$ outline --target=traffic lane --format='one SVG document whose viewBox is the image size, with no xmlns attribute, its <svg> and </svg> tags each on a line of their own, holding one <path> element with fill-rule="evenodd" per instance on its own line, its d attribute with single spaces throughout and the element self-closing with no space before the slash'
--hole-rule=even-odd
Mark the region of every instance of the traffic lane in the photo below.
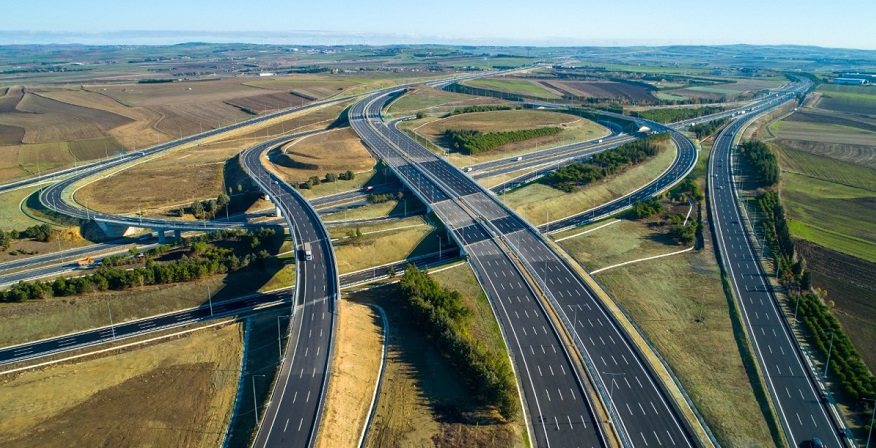
<svg viewBox="0 0 876 448">
<path fill-rule="evenodd" d="M 740 305 L 763 371 L 770 386 L 772 396 L 792 443 L 808 440 L 818 436 L 828 446 L 842 446 L 831 421 L 827 414 L 819 393 L 812 383 L 794 344 L 772 295 L 764 273 L 750 245 L 747 232 L 744 228 L 734 194 L 729 160 L 732 138 L 721 138 L 733 134 L 744 124 L 741 122 L 720 135 L 715 144 L 717 159 L 727 164 L 727 169 L 715 170 L 715 165 L 710 166 L 715 184 L 712 189 L 717 217 L 716 227 L 724 250 L 730 273 L 736 287 Z M 768 321 L 776 322 L 769 325 L 763 325 Z"/>
<path fill-rule="evenodd" d="M 575 335 L 597 372 L 611 401 L 634 443 L 641 438 L 646 444 L 653 443 L 660 444 L 669 439 L 671 443 L 692 446 L 693 440 L 686 427 L 677 417 L 678 413 L 649 368 L 640 361 L 640 355 L 601 305 L 561 260 L 557 259 L 551 250 L 528 231 L 521 231 L 514 235 L 509 235 L 509 240 L 519 245 L 518 250 L 560 306 L 559 310 L 573 326 Z"/>
<path fill-rule="evenodd" d="M 525 399 L 529 406 L 537 446 L 602 446 L 598 424 L 588 403 L 583 387 L 539 301 L 532 294 L 525 281 L 507 257 L 491 239 L 467 247 L 472 265 L 486 281 L 485 292 L 493 299 L 491 303 L 504 328 L 509 348 L 518 361 L 517 370 Z"/>
</svg>

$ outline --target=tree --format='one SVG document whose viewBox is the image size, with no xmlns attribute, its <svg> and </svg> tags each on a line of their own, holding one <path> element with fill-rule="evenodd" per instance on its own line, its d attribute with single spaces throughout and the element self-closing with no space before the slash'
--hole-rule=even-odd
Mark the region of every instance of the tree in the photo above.
<svg viewBox="0 0 876 448">
<path fill-rule="evenodd" d="M 217 205 L 220 209 L 225 207 L 229 204 L 230 200 L 229 196 L 225 194 L 221 194 L 217 197 L 216 201 Z"/>
<path fill-rule="evenodd" d="M 416 115 L 416 119 L 422 119 L 426 118 L 426 116 L 425 112 L 421 111 L 418 111 Z"/>
<path fill-rule="evenodd" d="M 811 274 L 809 271 L 805 271 L 802 275 L 800 283 L 802 291 L 809 291 L 812 287 L 811 278 Z"/>
<path fill-rule="evenodd" d="M 310 185 L 311 186 L 315 186 L 320 184 L 320 180 L 319 177 L 315 176 L 311 176 L 308 180 L 308 182 Z"/>
<path fill-rule="evenodd" d="M 333 173 L 327 173 L 325 176 L 325 181 L 330 183 L 332 182 L 336 182 L 338 178 L 337 174 Z"/>
<path fill-rule="evenodd" d="M 205 212 L 203 204 L 201 201 L 196 200 L 194 200 L 191 206 L 192 213 L 195 218 L 200 219 L 204 216 L 204 212 Z"/>
</svg>

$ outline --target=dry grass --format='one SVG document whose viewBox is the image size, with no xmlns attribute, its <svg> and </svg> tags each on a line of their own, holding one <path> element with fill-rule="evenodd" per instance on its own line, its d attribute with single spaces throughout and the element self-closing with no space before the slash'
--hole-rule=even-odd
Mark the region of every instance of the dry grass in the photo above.
<svg viewBox="0 0 876 448">
<path fill-rule="evenodd" d="M 18 104 L 17 110 L 23 113 L 4 114 L 4 120 L 9 124 L 25 128 L 25 136 L 22 140 L 23 143 L 46 143 L 94 138 L 102 137 L 106 131 L 131 122 L 129 118 L 105 111 L 77 106 L 57 101 L 31 93 L 26 93 L 23 98 Z"/>
<path fill-rule="evenodd" d="M 706 249 L 619 267 L 600 273 L 598 277 L 667 361 L 722 444 L 726 446 L 769 446 L 773 443 L 754 394 L 735 340 L 727 299 L 723 293 L 719 269 L 708 241 Z M 642 223 L 626 221 L 559 243 L 589 269 L 647 256 L 656 250 L 654 241 L 663 237 Z M 674 249 L 664 245 L 663 253 Z"/>
<path fill-rule="evenodd" d="M 0 262 L 18 260 L 23 258 L 19 251 L 26 253 L 41 254 L 52 253 L 73 248 L 82 247 L 91 244 L 91 243 L 83 239 L 79 232 L 79 227 L 70 227 L 58 231 L 50 242 L 40 242 L 28 239 L 14 240 L 5 251 L 0 252 Z M 26 227 L 17 227 L 18 231 Z M 69 257 L 66 261 L 72 261 Z M 20 255 L 13 255 L 18 252 Z"/>
<path fill-rule="evenodd" d="M 789 121 L 785 120 L 778 123 L 774 128 L 779 138 L 791 140 L 798 140 L 853 145 L 859 145 L 872 146 L 876 139 L 876 132 L 867 131 L 858 127 L 795 121 Z"/>
<path fill-rule="evenodd" d="M 387 111 L 395 116 L 402 116 L 424 110 L 429 115 L 450 113 L 455 109 L 466 106 L 475 105 L 512 104 L 503 100 L 486 97 L 478 97 L 433 89 L 425 84 L 413 88 L 400 98 L 392 102 Z"/>
<path fill-rule="evenodd" d="M 212 293 L 215 301 L 241 294 L 245 286 L 237 286 L 227 282 L 225 276 L 217 276 L 208 279 L 178 284 L 149 286 L 123 291 L 112 291 L 76 297 L 57 298 L 13 304 L 0 304 L 0 318 L 4 323 L 0 328 L 0 346 L 8 346 L 94 328 L 110 324 L 110 308 L 114 324 L 182 309 L 199 306 L 207 302 L 208 290 Z"/>
<path fill-rule="evenodd" d="M 382 223 L 359 226 L 363 236 L 360 241 L 355 242 L 346 238 L 348 232 L 355 232 L 355 227 L 340 227 L 329 229 L 333 238 L 340 238 L 335 244 L 338 269 L 341 274 L 353 272 L 419 255 L 438 251 L 438 240 L 434 234 L 435 228 L 424 221 L 422 217 L 413 217 L 386 223 Z"/>
<path fill-rule="evenodd" d="M 496 423 L 494 415 L 483 410 L 475 403 L 464 381 L 425 337 L 422 331 L 412 319 L 404 304 L 399 300 L 400 292 L 396 284 L 385 287 L 357 292 L 350 297 L 353 301 L 380 304 L 386 311 L 390 327 L 390 333 L 386 367 L 375 414 L 366 446 L 374 448 L 393 447 L 461 446 L 472 447 L 525 447 L 522 434 L 516 433 L 512 424 Z"/>
<path fill-rule="evenodd" d="M 501 196 L 502 200 L 529 221 L 535 224 L 541 224 L 548 220 L 552 221 L 576 214 L 618 198 L 635 190 L 652 181 L 669 167 L 676 156 L 677 148 L 669 141 L 658 155 L 645 163 L 633 167 L 618 175 L 607 178 L 602 182 L 571 193 L 566 193 L 540 183 L 530 185 Z"/>
<path fill-rule="evenodd" d="M 562 246 L 575 255 L 578 261 L 591 271 L 635 259 L 643 258 L 665 254 L 685 249 L 665 234 L 665 228 L 654 228 L 637 221 L 619 220 L 619 222 L 561 242 Z M 576 228 L 554 235 L 556 239 L 594 229 L 607 223 L 601 221 L 584 227 Z"/>
<path fill-rule="evenodd" d="M 305 179 L 314 172 L 325 174 L 327 172 L 342 172 L 348 169 L 357 172 L 370 170 L 375 162 L 355 132 L 350 128 L 344 128 L 304 137 L 283 146 L 280 150 L 272 159 L 279 169 L 290 177 L 298 175 L 298 180 Z"/>
<path fill-rule="evenodd" d="M 356 446 L 368 414 L 380 367 L 383 338 L 383 326 L 382 319 L 376 311 L 366 306 L 341 299 L 339 309 L 336 348 L 325 408 L 325 414 L 317 443 L 317 448 L 350 447 Z"/>
<path fill-rule="evenodd" d="M 353 79 L 334 76 L 292 75 L 268 78 L 245 82 L 243 85 L 264 89 L 281 91 L 283 90 L 317 99 L 321 99 L 340 94 L 352 87 L 358 85 L 361 81 Z"/>
<path fill-rule="evenodd" d="M 146 347 L 124 351 L 116 355 L 48 367 L 2 377 L 3 386 L 0 390 L 0 411 L 5 416 L 0 423 L 0 443 L 8 447 L 132 446 L 214 447 L 220 445 L 232 411 L 237 387 L 241 353 L 241 330 L 239 325 L 230 325 L 223 328 L 206 330 Z"/>
</svg>

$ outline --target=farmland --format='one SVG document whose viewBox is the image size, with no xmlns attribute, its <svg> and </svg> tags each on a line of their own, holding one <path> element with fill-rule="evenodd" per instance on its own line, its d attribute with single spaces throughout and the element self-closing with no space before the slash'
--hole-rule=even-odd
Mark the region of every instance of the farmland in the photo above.
<svg viewBox="0 0 876 448">
<path fill-rule="evenodd" d="M 561 81 L 548 80 L 540 82 L 567 95 L 579 97 L 613 100 L 619 101 L 623 103 L 631 103 L 641 101 L 652 102 L 655 98 L 648 89 L 642 86 L 613 81 Z"/>
<path fill-rule="evenodd" d="M 195 447 L 210 447 L 220 445 L 231 414 L 238 382 L 241 351 L 241 329 L 239 325 L 229 325 L 216 329 L 202 330 L 177 339 L 166 340 L 156 344 L 123 350 L 110 356 L 98 357 L 67 364 L 60 364 L 2 377 L 4 384 L 0 394 L 0 411 L 5 416 L 0 423 L 0 442 L 5 446 L 63 447 L 75 445 L 102 446 L 122 446 L 139 445 L 143 439 L 164 446 Z"/>
<path fill-rule="evenodd" d="M 876 115 L 876 91 L 868 86 L 859 86 L 822 85 L 816 90 L 822 94 L 822 98 L 818 105 L 821 108 L 848 114 L 861 114 L 871 116 Z"/>
<path fill-rule="evenodd" d="M 438 90 L 422 85 L 409 90 L 406 94 L 391 103 L 387 110 L 392 114 L 399 115 L 424 111 L 428 114 L 446 114 L 460 107 L 472 105 L 499 104 L 511 104 L 501 100 L 493 98 L 472 96 Z"/>
<path fill-rule="evenodd" d="M 498 78 L 496 79 L 481 79 L 464 81 L 463 84 L 472 87 L 530 96 L 547 99 L 558 99 L 562 97 L 562 93 L 552 88 L 548 88 L 534 80 L 521 79 L 517 78 Z"/>
</svg>

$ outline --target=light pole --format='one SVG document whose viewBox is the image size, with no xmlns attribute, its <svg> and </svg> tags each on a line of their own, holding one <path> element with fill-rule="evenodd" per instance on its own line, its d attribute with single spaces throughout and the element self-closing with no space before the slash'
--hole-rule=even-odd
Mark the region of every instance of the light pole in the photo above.
<svg viewBox="0 0 876 448">
<path fill-rule="evenodd" d="M 280 319 L 285 317 L 289 319 L 290 315 L 283 315 L 281 316 L 277 316 L 277 320 L 278 340 L 278 347 L 279 359 L 282 361 L 283 358 L 281 344 L 282 339 L 282 335 L 280 325 Z"/>
<path fill-rule="evenodd" d="M 873 430 L 873 426 L 876 426 L 876 399 L 868 399 L 864 398 L 861 400 L 873 401 L 873 412 L 870 423 L 870 428 L 868 433 L 867 442 L 865 448 L 870 448 L 870 441 L 872 438 Z"/>
<path fill-rule="evenodd" d="M 442 250 L 442 244 L 441 237 L 440 235 L 436 235 L 438 239 L 439 249 L 439 262 L 442 258 L 443 253 Z"/>
<path fill-rule="evenodd" d="M 207 284 L 208 300 L 211 318 L 214 315 L 212 303 L 212 295 L 210 286 Z"/>
<path fill-rule="evenodd" d="M 106 301 L 109 314 L 109 315 L 111 326 L 112 339 L 114 340 L 116 337 L 114 329 L 114 325 L 112 315 L 110 303 L 108 299 Z"/>
<path fill-rule="evenodd" d="M 823 377 L 824 375 L 826 378 L 827 374 L 830 360 L 830 358 L 832 351 L 832 345 L 834 337 L 834 333 L 831 332 L 831 338 L 829 350 L 826 363 Z"/>
<path fill-rule="evenodd" d="M 613 388 L 616 383 L 614 376 L 623 376 L 626 374 L 622 372 L 614 373 L 606 372 L 602 372 L 603 375 L 607 375 L 612 376 L 610 384 L 609 401 L 608 399 L 610 411 L 609 416 L 610 421 L 614 424 L 612 416 L 614 412 L 613 399 Z"/>
<path fill-rule="evenodd" d="M 254 418 L 256 422 L 257 426 L 259 419 L 258 408 L 256 396 L 255 381 L 255 377 L 266 377 L 262 374 L 254 374 L 251 375 L 253 395 L 254 413 Z"/>
<path fill-rule="evenodd" d="M 795 305 L 794 317 L 795 323 L 798 323 L 797 316 L 798 309 L 801 296 L 799 295 L 798 294 L 797 299 Z"/>
</svg>

